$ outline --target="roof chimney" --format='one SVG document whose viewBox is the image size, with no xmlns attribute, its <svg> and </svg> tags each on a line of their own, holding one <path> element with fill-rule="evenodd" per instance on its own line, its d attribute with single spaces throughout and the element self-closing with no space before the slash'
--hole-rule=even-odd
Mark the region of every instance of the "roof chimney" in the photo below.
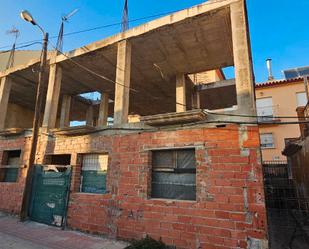
<svg viewBox="0 0 309 249">
<path fill-rule="evenodd" d="M 268 73 L 268 79 L 269 81 L 274 80 L 274 78 L 272 72 L 272 59 L 267 59 L 266 62 Z"/>
</svg>

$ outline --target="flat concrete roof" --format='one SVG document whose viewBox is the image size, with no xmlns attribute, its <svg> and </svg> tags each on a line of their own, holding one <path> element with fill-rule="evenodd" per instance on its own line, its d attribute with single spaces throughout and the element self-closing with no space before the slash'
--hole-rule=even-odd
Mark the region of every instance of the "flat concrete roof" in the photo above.
<svg viewBox="0 0 309 249">
<path fill-rule="evenodd" d="M 91 73 L 76 65 L 76 63 L 88 68 L 97 74 L 102 75 L 112 80 L 116 79 L 117 51 L 117 45 L 119 41 L 127 39 L 132 43 L 131 89 L 130 96 L 130 114 L 149 115 L 175 111 L 175 75 L 180 73 L 191 74 L 233 65 L 232 37 L 229 5 L 239 0 L 213 0 L 155 20 L 102 40 L 87 45 L 69 52 L 64 55 L 58 55 L 55 61 L 62 67 L 63 71 L 61 94 L 75 95 L 86 92 L 99 91 L 110 93 L 110 99 L 114 98 L 115 84 Z M 36 83 L 38 78 L 38 61 L 33 61 L 25 65 L 0 73 L 0 77 L 10 74 L 15 82 L 13 86 L 10 101 L 34 106 L 35 99 L 34 95 Z"/>
</svg>

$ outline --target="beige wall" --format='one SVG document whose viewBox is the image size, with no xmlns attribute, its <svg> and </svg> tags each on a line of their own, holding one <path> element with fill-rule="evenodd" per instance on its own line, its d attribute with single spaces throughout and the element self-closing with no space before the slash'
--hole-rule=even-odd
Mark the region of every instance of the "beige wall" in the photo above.
<svg viewBox="0 0 309 249">
<path fill-rule="evenodd" d="M 16 104 L 9 103 L 6 119 L 5 123 L 5 127 L 8 128 L 30 128 L 32 127 L 33 117 L 33 111 L 30 110 L 20 106 Z"/>
<path fill-rule="evenodd" d="M 256 89 L 256 97 L 257 99 L 269 97 L 273 97 L 272 98 L 274 109 L 274 116 L 297 116 L 296 110 L 297 106 L 297 100 L 296 93 L 305 91 L 303 81 L 285 84 L 279 84 L 276 86 L 270 86 Z M 274 143 L 275 148 L 269 149 L 262 149 L 262 156 L 264 161 L 273 160 L 278 157 L 282 160 L 286 160 L 286 157 L 281 154 L 281 153 L 285 146 L 284 138 L 294 138 L 300 136 L 299 124 L 294 125 L 266 125 L 260 126 L 260 134 L 267 133 L 273 133 Z M 280 119 L 281 122 L 288 121 L 297 121 L 297 119 Z"/>
<path fill-rule="evenodd" d="M 196 84 L 201 84 L 210 83 L 218 81 L 224 80 L 224 75 L 219 71 L 221 70 L 212 70 L 208 71 L 195 74 L 192 74 L 188 75 L 192 82 Z"/>
</svg>

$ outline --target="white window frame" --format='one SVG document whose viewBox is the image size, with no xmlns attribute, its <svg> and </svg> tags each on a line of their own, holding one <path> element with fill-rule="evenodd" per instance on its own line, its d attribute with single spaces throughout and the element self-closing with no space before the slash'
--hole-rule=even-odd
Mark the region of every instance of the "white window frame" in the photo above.
<svg viewBox="0 0 309 249">
<path fill-rule="evenodd" d="M 306 92 L 296 92 L 296 99 L 297 107 L 306 106 L 308 101 L 307 99 Z M 304 101 L 303 105 L 301 102 L 303 102 Z M 303 96 L 300 98 L 298 97 Z M 301 99 L 302 98 L 304 99 Z"/>
<path fill-rule="evenodd" d="M 260 136 L 261 149 L 273 149 L 275 148 L 274 135 L 274 134 L 270 132 L 268 133 L 261 133 Z M 263 134 L 264 136 L 267 135 L 271 135 L 272 139 L 272 146 L 263 146 L 262 139 Z"/>
<path fill-rule="evenodd" d="M 264 97 L 266 98 L 262 98 L 256 99 L 256 108 L 258 117 L 262 120 L 266 120 L 270 119 L 271 120 L 274 115 L 273 101 L 272 97 Z M 267 106 L 259 106 L 258 102 L 264 100 L 270 100 L 271 104 Z"/>
</svg>

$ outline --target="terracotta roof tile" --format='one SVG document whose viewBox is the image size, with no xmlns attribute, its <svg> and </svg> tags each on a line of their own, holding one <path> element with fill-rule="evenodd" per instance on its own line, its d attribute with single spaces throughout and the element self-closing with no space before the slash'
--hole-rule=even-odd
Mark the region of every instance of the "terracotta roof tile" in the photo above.
<svg viewBox="0 0 309 249">
<path fill-rule="evenodd" d="M 257 89 L 258 88 L 265 87 L 269 87 L 277 85 L 292 83 L 302 81 L 303 79 L 303 77 L 296 77 L 298 78 L 286 79 L 276 80 L 264 82 L 262 83 L 258 83 L 255 85 Z"/>
</svg>

